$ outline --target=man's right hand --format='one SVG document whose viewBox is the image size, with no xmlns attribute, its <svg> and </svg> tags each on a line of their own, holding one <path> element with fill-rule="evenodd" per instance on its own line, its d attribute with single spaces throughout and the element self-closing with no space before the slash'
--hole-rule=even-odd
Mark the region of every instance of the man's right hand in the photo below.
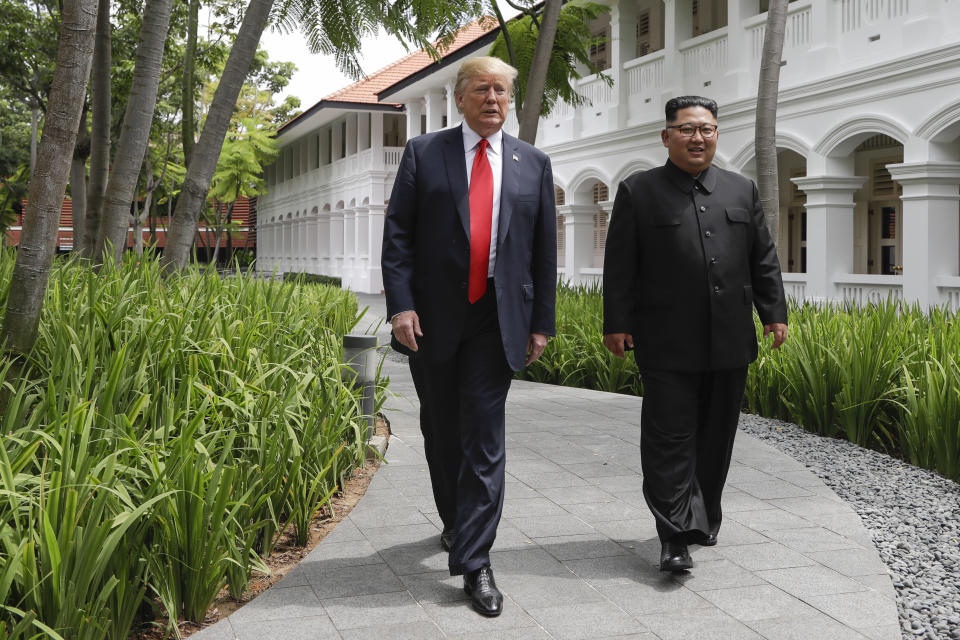
<svg viewBox="0 0 960 640">
<path fill-rule="evenodd" d="M 400 313 L 393 317 L 391 324 L 393 333 L 399 342 L 414 352 L 418 351 L 418 346 L 415 338 L 424 336 L 420 327 L 418 315 L 415 311 L 406 311 Z"/>
<path fill-rule="evenodd" d="M 632 349 L 634 345 L 632 335 L 627 333 L 612 333 L 603 335 L 603 344 L 613 355 L 619 358 L 625 358 L 625 348 Z"/>
</svg>

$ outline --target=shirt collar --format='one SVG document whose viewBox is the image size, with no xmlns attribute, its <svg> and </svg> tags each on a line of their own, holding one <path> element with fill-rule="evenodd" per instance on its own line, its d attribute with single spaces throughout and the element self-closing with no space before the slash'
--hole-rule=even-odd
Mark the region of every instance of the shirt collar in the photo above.
<svg viewBox="0 0 960 640">
<path fill-rule="evenodd" d="M 677 186 L 685 193 L 690 193 L 696 184 L 700 184 L 702 190 L 708 194 L 712 192 L 716 186 L 717 176 L 717 171 L 710 165 L 696 177 L 692 176 L 678 167 L 668 159 L 665 165 L 668 175 L 673 183 Z"/>
<path fill-rule="evenodd" d="M 474 150 L 482 137 L 470 128 L 464 119 L 462 123 L 462 132 L 465 152 Z M 500 155 L 502 147 L 502 134 L 502 128 L 487 138 L 490 150 L 494 153 Z"/>
</svg>

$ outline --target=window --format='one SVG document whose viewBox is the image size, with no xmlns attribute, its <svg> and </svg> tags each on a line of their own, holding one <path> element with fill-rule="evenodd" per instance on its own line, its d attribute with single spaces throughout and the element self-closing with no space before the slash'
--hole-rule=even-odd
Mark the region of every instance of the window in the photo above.
<svg viewBox="0 0 960 640">
<path fill-rule="evenodd" d="M 650 25 L 650 9 L 641 12 L 638 16 L 636 30 L 636 57 L 641 57 L 651 52 Z"/>
<path fill-rule="evenodd" d="M 601 41 L 591 45 L 589 57 L 590 61 L 601 71 L 609 68 L 609 60 L 607 50 L 609 36 L 608 31 L 605 29 L 597 33 L 593 36 Z"/>
<path fill-rule="evenodd" d="M 594 185 L 592 191 L 592 199 L 594 204 L 607 201 L 609 198 L 609 188 L 604 184 L 599 182 Z"/>
</svg>

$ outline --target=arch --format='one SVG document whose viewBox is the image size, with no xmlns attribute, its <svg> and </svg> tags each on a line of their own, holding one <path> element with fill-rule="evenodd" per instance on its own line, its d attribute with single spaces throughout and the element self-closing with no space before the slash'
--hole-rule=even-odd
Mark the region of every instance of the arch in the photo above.
<svg viewBox="0 0 960 640">
<path fill-rule="evenodd" d="M 909 136 L 907 129 L 898 122 L 889 117 L 873 114 L 868 114 L 851 119 L 836 126 L 821 139 L 814 148 L 815 153 L 829 157 L 844 157 L 850 155 L 858 145 L 866 139 L 879 133 L 884 134 L 903 144 L 908 140 Z"/>
<path fill-rule="evenodd" d="M 276 216 L 272 216 L 270 220 L 271 223 L 276 222 Z"/>
<path fill-rule="evenodd" d="M 338 201 L 335 207 L 336 210 L 340 210 L 344 209 L 344 202 L 345 201 L 342 200 Z"/>
<path fill-rule="evenodd" d="M 290 219 L 292 219 L 292 212 L 288 212 L 287 217 L 288 221 Z"/>
<path fill-rule="evenodd" d="M 612 190 L 615 190 L 619 183 L 631 175 L 640 171 L 645 171 L 653 168 L 657 166 L 654 162 L 642 158 L 633 160 L 628 163 L 619 171 L 611 182 L 610 186 Z"/>
<path fill-rule="evenodd" d="M 369 203 L 369 196 L 367 196 L 363 198 L 362 204 L 364 205 L 368 205 Z"/>
<path fill-rule="evenodd" d="M 311 216 L 317 216 L 319 212 L 318 207 L 314 206 L 311 211 Z"/>
<path fill-rule="evenodd" d="M 294 218 L 299 218 L 300 216 L 300 212 L 301 211 L 297 210 L 295 215 Z"/>
<path fill-rule="evenodd" d="M 331 211 L 331 207 L 330 203 L 325 203 L 322 210 L 325 212 L 329 212 Z"/>
<path fill-rule="evenodd" d="M 810 145 L 799 137 L 791 133 L 783 132 L 776 133 L 776 147 L 778 150 L 791 150 L 806 158 L 810 155 Z M 735 171 L 742 171 L 749 163 L 755 159 L 755 142 L 752 140 L 746 144 L 735 154 L 731 158 L 728 165 Z"/>
<path fill-rule="evenodd" d="M 566 191 L 568 204 L 593 204 L 591 190 L 594 183 L 598 182 L 603 184 L 609 188 L 610 184 L 609 178 L 602 175 L 595 167 L 589 167 L 584 169 L 579 173 L 570 182 L 570 186 Z"/>
<path fill-rule="evenodd" d="M 930 142 L 949 143 L 960 137 L 960 102 L 955 102 L 937 111 L 927 118 L 915 131 L 915 135 Z"/>
<path fill-rule="evenodd" d="M 349 206 L 350 208 L 354 208 L 356 205 L 356 199 L 354 198 L 353 197 L 350 201 Z"/>
</svg>

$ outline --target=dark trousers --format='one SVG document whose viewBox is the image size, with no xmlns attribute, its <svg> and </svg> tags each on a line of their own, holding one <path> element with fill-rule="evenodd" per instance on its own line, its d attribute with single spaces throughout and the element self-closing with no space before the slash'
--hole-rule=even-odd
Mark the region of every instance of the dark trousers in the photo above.
<svg viewBox="0 0 960 640">
<path fill-rule="evenodd" d="M 513 374 L 506 360 L 498 322 L 494 286 L 490 282 L 485 296 L 469 307 L 457 351 L 451 359 L 441 362 L 432 361 L 425 355 L 410 357 L 410 368 L 421 405 L 421 428 L 435 501 L 444 527 L 454 529 L 458 532 L 449 556 L 450 575 L 468 573 L 490 563 L 489 555 L 501 516 L 504 494 L 505 454 L 505 402 Z"/>
<path fill-rule="evenodd" d="M 694 533 L 718 533 L 722 518 L 721 497 L 730 462 L 746 380 L 747 367 L 728 370 L 701 372 L 641 371 L 644 393 L 641 414 L 641 461 L 645 501 L 655 517 L 659 539 L 664 541 Z"/>
</svg>

